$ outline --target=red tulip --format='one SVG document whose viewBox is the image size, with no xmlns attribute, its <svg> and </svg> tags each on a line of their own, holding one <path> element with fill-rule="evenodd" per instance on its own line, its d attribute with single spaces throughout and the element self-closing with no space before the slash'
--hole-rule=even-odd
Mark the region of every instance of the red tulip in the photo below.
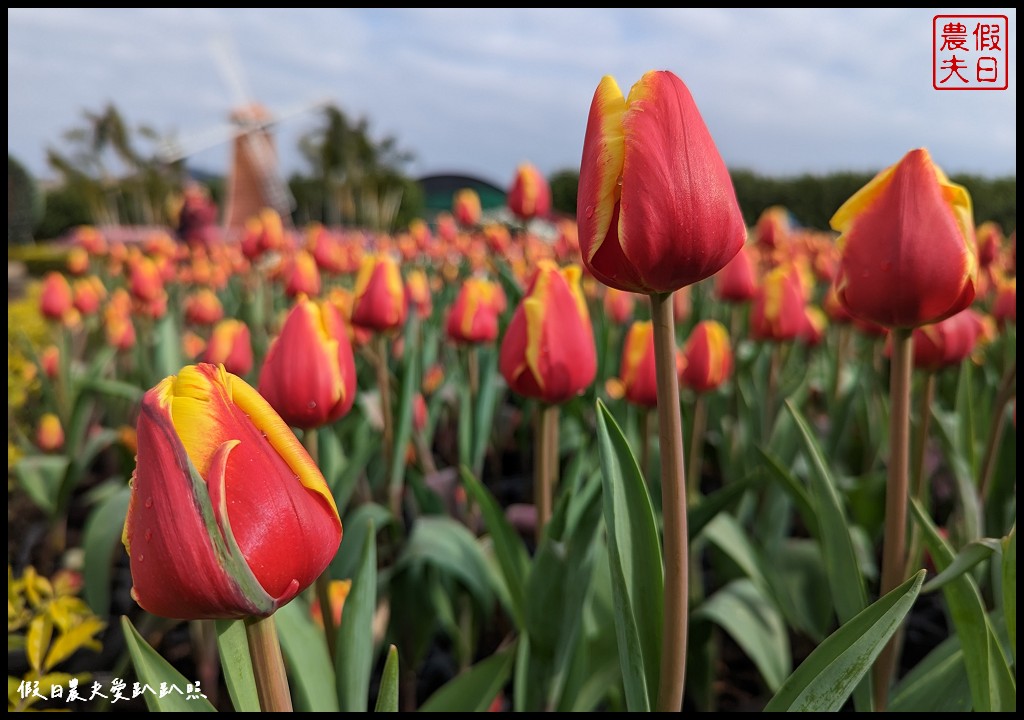
<svg viewBox="0 0 1024 720">
<path fill-rule="evenodd" d="M 745 227 L 728 171 L 685 84 L 670 71 L 647 72 L 625 98 L 612 77 L 603 78 L 594 96 L 587 125 L 582 158 L 577 207 L 580 247 L 585 265 L 601 283 L 620 289 L 646 294 L 670 292 L 715 274 L 733 258 L 745 242 Z"/>
<path fill-rule="evenodd" d="M 56 378 L 59 372 L 60 358 L 60 349 L 55 345 L 49 345 L 40 353 L 40 364 L 46 376 L 51 380 Z"/>
<path fill-rule="evenodd" d="M 538 268 L 511 320 L 501 344 L 499 359 L 499 369 L 508 384 L 515 392 L 550 403 L 561 403 L 577 395 L 593 382 L 596 372 L 596 354 L 591 323 L 580 285 L 581 269 L 577 266 L 569 266 L 561 270 L 553 261 L 545 260 L 539 263 Z"/>
<path fill-rule="evenodd" d="M 202 364 L 184 367 L 177 376 L 168 377 L 144 395 L 138 425 L 138 451 L 123 539 L 130 558 L 134 598 L 147 612 L 182 619 L 265 617 L 297 595 L 322 573 L 336 553 L 343 531 L 333 498 L 321 474 L 292 432 L 253 388 L 221 367 Z"/>
<path fill-rule="evenodd" d="M 220 321 L 224 314 L 223 307 L 217 295 L 208 288 L 203 288 L 188 296 L 185 301 L 185 317 L 187 322 L 197 325 L 212 325 Z"/>
<path fill-rule="evenodd" d="M 975 295 L 978 267 L 974 244 L 970 196 L 963 187 L 953 184 L 933 162 L 925 149 L 917 149 L 908 153 L 895 165 L 882 172 L 849 199 L 832 217 L 831 226 L 842 234 L 839 240 L 842 253 L 837 281 L 837 291 L 840 299 L 852 315 L 889 327 L 913 327 L 935 322 L 955 314 L 970 305 Z"/>
<path fill-rule="evenodd" d="M 53 271 L 44 276 L 40 298 L 40 310 L 44 316 L 52 320 L 59 320 L 73 307 L 73 294 L 71 286 L 65 276 L 59 272 Z"/>
<path fill-rule="evenodd" d="M 329 301 L 315 302 L 301 296 L 288 315 L 279 336 L 272 341 L 259 377 L 259 391 L 289 425 L 305 429 L 314 428 L 334 422 L 350 410 L 356 395 L 356 378 L 353 352 L 345 323 L 338 309 Z"/>
<path fill-rule="evenodd" d="M 637 321 L 632 324 L 627 332 L 624 342 L 619 374 L 624 396 L 630 402 L 645 407 L 656 407 L 658 402 L 654 348 L 653 324 L 649 321 Z"/>
<path fill-rule="evenodd" d="M 517 169 L 516 176 L 507 197 L 507 204 L 512 213 L 523 220 L 546 216 L 550 212 L 551 202 L 550 188 L 547 181 L 537 168 L 529 163 L 522 163 Z"/>
<path fill-rule="evenodd" d="M 104 312 L 104 325 L 106 337 L 108 344 L 120 350 L 127 350 L 135 346 L 136 334 L 131 315 L 131 299 L 124 288 L 118 288 L 113 292 Z"/>
<path fill-rule="evenodd" d="M 505 305 L 505 298 L 500 286 L 483 278 L 472 277 L 465 281 L 449 312 L 446 327 L 448 337 L 454 341 L 474 344 L 492 342 L 498 337 L 498 318 Z"/>
<path fill-rule="evenodd" d="M 722 270 L 714 276 L 714 291 L 717 298 L 726 302 L 737 303 L 749 302 L 755 296 L 757 284 L 753 261 L 745 245 Z"/>
<path fill-rule="evenodd" d="M 408 304 L 399 269 L 395 261 L 389 254 L 365 257 L 356 281 L 352 315 L 352 322 L 356 325 L 376 331 L 384 331 L 396 329 L 402 326 L 406 320 Z"/>
<path fill-rule="evenodd" d="M 698 393 L 704 393 L 715 389 L 731 377 L 733 366 L 733 355 L 727 330 L 721 323 L 713 320 L 703 320 L 695 326 L 683 350 L 683 367 L 680 377 L 683 384 Z"/>
<path fill-rule="evenodd" d="M 223 364 L 229 373 L 242 376 L 247 375 L 251 370 L 254 362 L 249 328 L 245 323 L 235 319 L 225 319 L 218 323 L 214 328 L 203 356 L 203 362 L 217 364 Z"/>
<path fill-rule="evenodd" d="M 603 303 L 606 316 L 616 324 L 623 325 L 630 321 L 633 316 L 635 301 L 635 295 L 629 292 L 618 290 L 609 286 L 605 293 Z"/>
<path fill-rule="evenodd" d="M 948 367 L 957 366 L 971 356 L 977 344 L 986 334 L 984 322 L 978 313 L 969 308 L 937 323 L 915 328 L 912 334 L 914 367 L 935 371 Z"/>
<path fill-rule="evenodd" d="M 763 248 L 774 249 L 785 245 L 789 239 L 790 229 L 790 217 L 788 211 L 782 206 L 773 206 L 764 210 L 759 218 L 755 227 L 755 233 L 756 243 Z"/>
<path fill-rule="evenodd" d="M 478 193 L 474 190 L 470 188 L 465 188 L 456 192 L 453 199 L 453 214 L 458 223 L 464 227 L 470 228 L 474 227 L 479 223 L 482 212 L 481 201 Z"/>
</svg>

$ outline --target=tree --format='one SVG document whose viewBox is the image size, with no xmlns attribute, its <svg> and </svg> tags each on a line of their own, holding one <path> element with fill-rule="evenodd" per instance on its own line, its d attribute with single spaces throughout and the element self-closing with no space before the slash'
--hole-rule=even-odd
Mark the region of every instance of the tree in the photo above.
<svg viewBox="0 0 1024 720">
<path fill-rule="evenodd" d="M 33 229 L 41 214 L 43 204 L 43 200 L 35 181 L 21 163 L 9 154 L 8 161 L 8 244 L 27 244 L 33 241 Z"/>
<path fill-rule="evenodd" d="M 579 171 L 575 169 L 565 169 L 555 173 L 548 179 L 552 198 L 552 208 L 556 211 L 575 217 L 576 213 L 579 178 Z"/>
<path fill-rule="evenodd" d="M 381 230 L 393 230 L 408 192 L 407 179 L 402 169 L 413 159 L 412 154 L 399 148 L 397 140 L 390 135 L 376 141 L 371 137 L 368 119 L 364 118 L 353 121 L 338 106 L 330 105 L 324 109 L 324 124 L 300 139 L 300 150 L 313 169 L 314 179 L 309 185 L 300 183 L 292 188 L 307 192 L 303 213 L 311 220 L 318 220 L 331 225 L 343 224 L 363 226 Z M 320 203 L 319 213 L 313 203 Z"/>
</svg>

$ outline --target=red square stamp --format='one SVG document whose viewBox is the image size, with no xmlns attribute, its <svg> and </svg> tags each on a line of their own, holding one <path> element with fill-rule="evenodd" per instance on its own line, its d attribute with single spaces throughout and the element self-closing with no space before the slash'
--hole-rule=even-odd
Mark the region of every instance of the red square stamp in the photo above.
<svg viewBox="0 0 1024 720">
<path fill-rule="evenodd" d="M 937 90 L 1007 90 L 1009 85 L 1008 17 L 1004 15 L 935 15 L 933 19 L 933 87 Z"/>
</svg>

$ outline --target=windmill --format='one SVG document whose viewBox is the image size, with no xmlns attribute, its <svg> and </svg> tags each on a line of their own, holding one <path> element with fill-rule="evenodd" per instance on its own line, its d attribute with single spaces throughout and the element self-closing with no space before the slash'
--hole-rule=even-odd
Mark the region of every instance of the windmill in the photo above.
<svg viewBox="0 0 1024 720">
<path fill-rule="evenodd" d="M 262 105 L 252 101 L 245 84 L 237 56 L 224 38 L 212 40 L 211 46 L 221 73 L 231 91 L 235 106 L 229 115 L 229 124 L 186 144 L 167 143 L 161 155 L 165 162 L 178 162 L 201 151 L 230 140 L 232 144 L 228 174 L 224 228 L 229 237 L 241 232 L 247 220 L 268 206 L 278 212 L 284 222 L 288 225 L 295 201 L 281 172 L 272 133 L 274 126 L 288 118 L 323 107 L 328 101 L 318 100 L 295 108 L 288 112 L 273 115 Z"/>
</svg>

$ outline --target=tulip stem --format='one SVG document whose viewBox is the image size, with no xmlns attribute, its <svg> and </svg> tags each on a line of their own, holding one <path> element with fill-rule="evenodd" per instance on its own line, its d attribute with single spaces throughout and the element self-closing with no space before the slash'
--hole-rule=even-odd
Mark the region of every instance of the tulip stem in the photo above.
<svg viewBox="0 0 1024 720">
<path fill-rule="evenodd" d="M 676 712 L 681 710 L 685 679 L 687 639 L 688 592 L 688 544 L 682 426 L 676 365 L 676 350 L 672 294 L 651 294 L 651 305 L 654 336 L 657 387 L 664 543 L 665 580 L 664 591 L 664 616 L 661 664 L 657 711 Z"/>
<path fill-rule="evenodd" d="M 470 392 L 474 407 L 479 390 L 479 355 L 477 346 L 475 344 L 468 348 L 468 369 Z"/>
<path fill-rule="evenodd" d="M 559 409 L 558 404 L 546 404 L 540 410 L 536 439 L 534 465 L 535 473 L 534 501 L 537 515 L 535 533 L 536 542 L 539 545 L 544 529 L 552 514 L 553 487 L 558 475 Z"/>
<path fill-rule="evenodd" d="M 892 359 L 890 373 L 890 453 L 888 472 L 880 597 L 899 585 L 903 577 L 906 564 L 906 532 L 909 483 L 909 450 L 910 402 L 912 371 L 912 330 L 903 328 L 893 329 Z M 884 648 L 874 667 L 874 690 L 876 711 L 886 710 L 890 683 L 894 675 L 897 659 L 898 639 L 894 636 Z"/>
<path fill-rule="evenodd" d="M 383 448 L 385 463 L 385 467 L 389 467 L 392 459 L 393 425 L 390 391 L 390 379 L 388 365 L 388 348 L 387 337 L 382 333 L 378 333 L 376 340 L 376 364 L 377 380 L 381 404 L 383 425 Z M 392 507 L 393 511 L 397 508 Z"/>
<path fill-rule="evenodd" d="M 983 504 L 985 502 L 989 491 L 999 445 L 1006 423 L 1005 407 L 1015 395 L 1016 364 L 1007 367 L 1000 383 L 993 412 L 993 418 L 985 450 L 980 478 L 980 497 Z"/>
<path fill-rule="evenodd" d="M 247 638 L 261 709 L 265 712 L 292 712 L 292 707 L 289 686 L 274 620 L 272 615 L 265 618 L 248 618 L 245 623 Z"/>
<path fill-rule="evenodd" d="M 329 588 L 330 584 L 330 568 L 324 570 L 315 582 L 315 592 L 319 604 L 329 655 L 333 662 L 335 656 L 336 632 L 333 622 L 333 613 L 330 598 Z M 303 437 L 303 444 L 314 464 L 318 464 L 318 435 L 316 427 L 305 430 Z"/>
<path fill-rule="evenodd" d="M 911 495 L 924 509 L 928 507 L 928 487 L 925 476 L 925 457 L 936 384 L 936 373 L 930 370 L 926 372 L 925 384 L 919 408 L 919 426 L 915 441 L 913 463 L 911 467 Z M 911 533 L 904 576 L 910 575 L 921 559 L 920 534 L 917 524 L 913 524 L 910 529 Z"/>
<path fill-rule="evenodd" d="M 704 394 L 698 394 L 695 401 L 689 460 L 689 464 L 687 468 L 687 498 L 690 505 L 696 505 L 700 500 L 700 481 L 702 466 L 703 437 L 706 429 L 707 409 Z"/>
</svg>

